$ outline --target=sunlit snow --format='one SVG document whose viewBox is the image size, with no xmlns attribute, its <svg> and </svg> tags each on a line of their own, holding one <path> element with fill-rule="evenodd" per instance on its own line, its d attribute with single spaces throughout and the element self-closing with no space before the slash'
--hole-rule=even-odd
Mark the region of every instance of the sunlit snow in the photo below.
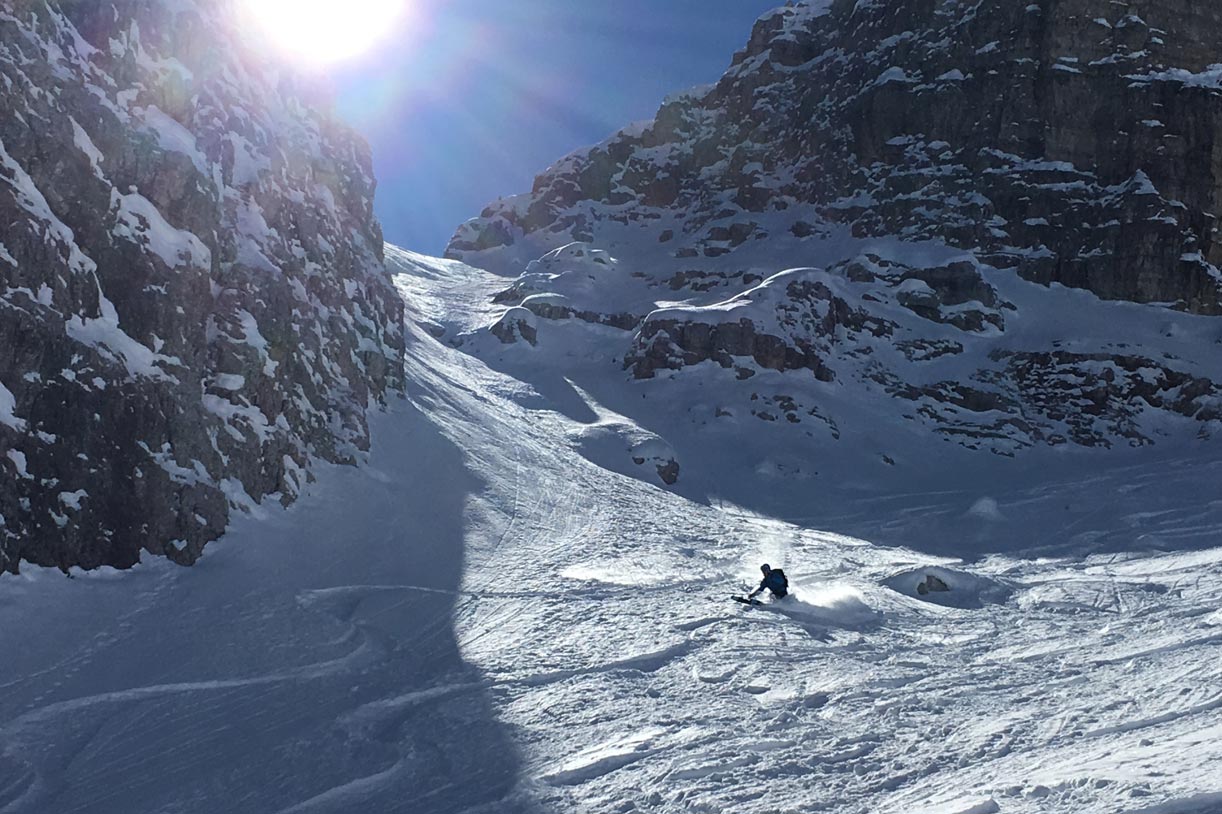
<svg viewBox="0 0 1222 814">
<path fill-rule="evenodd" d="M 842 515 L 796 525 L 714 501 L 694 502 L 631 474 L 630 448 L 590 442 L 590 427 L 626 434 L 633 422 L 596 394 L 548 371 L 570 348 L 561 343 L 509 347 L 522 358 L 511 376 L 415 327 L 408 352 L 410 396 L 373 419 L 374 451 L 360 468 L 325 468 L 293 508 L 246 517 L 191 571 L 157 560 L 128 573 L 61 574 L 33 569 L 6 581 L 0 616 L 0 810 L 3 814 L 203 812 L 723 812 L 1098 812 L 1209 812 L 1222 803 L 1217 768 L 1222 762 L 1222 557 L 1216 511 L 1204 506 L 1152 516 L 1149 503 L 1221 474 L 1213 457 L 1159 457 L 1093 474 L 1049 468 L 1037 484 L 995 478 L 989 484 L 848 497 Z M 505 281 L 470 267 L 387 250 L 416 322 L 492 323 L 490 296 Z M 1064 512 L 1067 493 L 1077 502 L 1059 538 L 1038 541 L 1058 553 L 1037 560 L 1012 547 L 972 555 L 980 522 L 1009 542 L 1022 540 L 1022 518 Z M 756 580 L 761 560 L 786 568 L 793 599 L 750 609 L 728 599 Z M 819 529 L 824 526 L 871 528 L 848 504 L 915 546 L 888 545 Z M 1102 529 L 1130 529 L 1130 550 L 1086 554 Z M 922 530 L 932 516 L 963 558 L 929 553 Z M 1115 500 L 1137 486 L 1148 499 Z M 1141 544 L 1159 534 L 1166 551 Z"/>
</svg>

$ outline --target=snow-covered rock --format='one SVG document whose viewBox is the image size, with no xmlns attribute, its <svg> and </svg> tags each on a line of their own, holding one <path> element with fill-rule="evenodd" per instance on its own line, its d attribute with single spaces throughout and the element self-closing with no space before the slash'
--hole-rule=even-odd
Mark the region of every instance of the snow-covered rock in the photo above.
<svg viewBox="0 0 1222 814">
<path fill-rule="evenodd" d="M 518 306 L 506 310 L 490 328 L 490 332 L 505 344 L 512 344 L 519 341 L 524 341 L 532 345 L 536 344 L 537 328 L 535 313 L 524 307 Z"/>
<path fill-rule="evenodd" d="M 1013 589 L 999 580 L 941 566 L 930 566 L 900 573 L 883 581 L 886 586 L 909 597 L 934 604 L 963 609 L 978 609 L 988 605 L 1005 603 L 1013 593 Z"/>
<path fill-rule="evenodd" d="M 231 507 L 270 497 L 290 502 L 308 478 L 312 459 L 348 461 L 367 445 L 366 408 L 402 383 L 402 305 L 383 271 L 381 230 L 372 214 L 373 181 L 368 148 L 319 106 L 316 91 L 243 46 L 233 4 L 171 0 L 76 3 L 38 0 L 0 5 L 0 355 L 0 569 L 15 570 L 21 560 L 60 566 L 132 565 L 144 550 L 189 564 L 225 528 Z M 12 460 L 22 460 L 29 477 L 14 478 Z"/>
<path fill-rule="evenodd" d="M 498 201 L 457 232 L 448 254 L 484 265 L 489 252 L 526 260 L 575 238 L 604 246 L 610 223 L 645 228 L 672 256 L 694 259 L 732 255 L 755 241 L 785 234 L 806 238 L 839 224 L 860 237 L 897 235 L 912 241 L 942 240 L 994 266 L 1017 268 L 1028 280 L 1082 287 L 1107 298 L 1166 303 L 1201 313 L 1222 313 L 1222 244 L 1216 239 L 1214 201 L 1220 192 L 1217 123 L 1222 113 L 1217 61 L 1222 44 L 1222 11 L 1204 4 L 1142 2 L 1121 7 L 1103 0 L 1084 0 L 1036 9 L 1005 1 L 864 3 L 805 0 L 763 16 L 727 74 L 713 87 L 667 99 L 652 122 L 627 128 L 594 148 L 569 155 L 538 178 L 530 194 Z"/>
<path fill-rule="evenodd" d="M 795 459 L 824 458 L 818 439 L 870 433 L 869 422 L 897 420 L 970 449 L 1010 456 L 1031 448 L 1136 446 L 1215 435 L 1222 420 L 1222 273 L 1213 202 L 1222 192 L 1216 146 L 1222 103 L 1215 79 L 1222 12 L 1195 4 L 1141 4 L 1128 12 L 1097 0 L 1030 9 L 1013 3 L 818 2 L 792 4 L 764 16 L 717 85 L 668 98 L 655 118 L 556 162 L 526 194 L 500 200 L 458 230 L 447 254 L 513 280 L 494 295 L 497 305 L 529 309 L 558 352 L 534 360 L 578 376 L 576 357 L 558 349 L 599 344 L 607 353 L 585 356 L 588 379 L 628 375 L 624 387 L 687 408 L 694 426 L 706 426 L 706 406 L 726 429 L 744 415 L 793 430 Z M 732 443 L 753 447 L 761 426 L 737 425 Z M 624 413 L 648 424 L 650 408 L 640 402 Z M 667 436 L 682 457 L 698 440 Z M 761 454 L 754 471 L 777 457 Z"/>
</svg>

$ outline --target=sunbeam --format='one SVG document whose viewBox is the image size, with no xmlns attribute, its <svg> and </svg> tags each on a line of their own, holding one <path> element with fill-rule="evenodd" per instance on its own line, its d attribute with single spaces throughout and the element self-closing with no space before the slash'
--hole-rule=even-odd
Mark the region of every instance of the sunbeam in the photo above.
<svg viewBox="0 0 1222 814">
<path fill-rule="evenodd" d="M 319 67 L 323 67 L 351 59 L 370 49 L 390 32 L 398 29 L 408 16 L 409 7 L 405 0 L 346 0 L 342 4 L 331 0 L 244 0 L 244 10 L 247 21 L 273 46 L 297 62 Z"/>
</svg>

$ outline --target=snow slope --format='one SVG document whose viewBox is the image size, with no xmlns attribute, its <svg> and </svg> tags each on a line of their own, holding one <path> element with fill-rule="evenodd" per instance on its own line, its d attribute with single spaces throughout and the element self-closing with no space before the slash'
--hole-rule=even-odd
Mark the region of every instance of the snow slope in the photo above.
<svg viewBox="0 0 1222 814">
<path fill-rule="evenodd" d="M 408 398 L 372 420 L 373 450 L 362 467 L 325 469 L 296 506 L 247 516 L 191 571 L 158 563 L 69 579 L 33 568 L 0 589 L 0 814 L 191 812 L 893 812 L 1166 812 L 1200 814 L 1222 810 L 1222 547 L 1222 499 L 1199 484 L 1217 483 L 1218 459 L 1205 444 L 1169 469 L 1166 454 L 1148 448 L 1094 465 L 1090 481 L 1071 466 L 978 479 L 930 475 L 902 491 L 887 479 L 823 486 L 808 523 L 790 523 L 719 500 L 706 481 L 703 495 L 669 492 L 632 460 L 633 449 L 659 454 L 661 436 L 630 419 L 619 386 L 567 379 L 564 358 L 589 352 L 576 331 L 565 342 L 501 345 L 484 332 L 456 350 L 449 341 L 500 316 L 490 297 L 505 281 L 461 264 L 390 251 L 409 309 Z M 766 561 L 784 568 L 795 584 L 794 600 L 755 609 L 729 602 Z M 917 592 L 931 573 L 952 590 Z"/>
</svg>

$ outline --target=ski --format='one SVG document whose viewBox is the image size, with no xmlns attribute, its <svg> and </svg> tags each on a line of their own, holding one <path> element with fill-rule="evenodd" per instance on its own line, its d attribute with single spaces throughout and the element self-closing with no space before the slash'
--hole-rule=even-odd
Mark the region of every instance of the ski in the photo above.
<svg viewBox="0 0 1222 814">
<path fill-rule="evenodd" d="M 730 597 L 735 601 L 748 605 L 754 605 L 758 606 L 764 604 L 760 601 L 755 599 L 734 595 Z"/>
</svg>

